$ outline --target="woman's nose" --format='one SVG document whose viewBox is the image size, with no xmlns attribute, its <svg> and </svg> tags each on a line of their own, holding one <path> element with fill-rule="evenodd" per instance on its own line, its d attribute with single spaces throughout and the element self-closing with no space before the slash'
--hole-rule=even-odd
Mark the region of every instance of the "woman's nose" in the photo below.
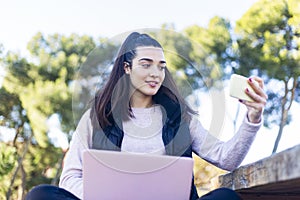
<svg viewBox="0 0 300 200">
<path fill-rule="evenodd" d="M 159 75 L 158 74 L 154 72 L 150 72 L 150 76 L 153 77 L 158 77 Z"/>
<path fill-rule="evenodd" d="M 149 74 L 151 77 L 158 77 L 160 73 L 159 68 L 158 70 L 159 67 L 155 65 L 154 64 L 151 68 L 151 70 Z"/>
</svg>

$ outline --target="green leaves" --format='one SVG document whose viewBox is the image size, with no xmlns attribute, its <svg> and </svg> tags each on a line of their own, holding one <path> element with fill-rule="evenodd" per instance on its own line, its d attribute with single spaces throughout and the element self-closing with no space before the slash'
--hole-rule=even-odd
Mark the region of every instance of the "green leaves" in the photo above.
<svg viewBox="0 0 300 200">
<path fill-rule="evenodd" d="M 51 115 L 55 113 L 59 116 L 62 129 L 66 134 L 75 129 L 72 112 L 72 82 L 75 78 L 75 73 L 86 58 L 88 53 L 97 45 L 91 37 L 73 34 L 69 37 L 58 34 L 54 34 L 49 36 L 45 36 L 41 33 L 37 33 L 28 44 L 28 48 L 31 54 L 30 59 L 24 58 L 17 54 L 9 51 L 2 61 L 7 72 L 3 82 L 3 86 L 0 90 L 0 107 L 1 125 L 14 128 L 16 131 L 16 136 L 14 141 L 9 143 L 11 146 L 6 145 L 7 152 L 0 148 L 0 155 L 2 163 L 0 163 L 0 177 L 8 180 L 0 186 L 0 198 L 5 196 L 5 192 L 10 193 L 9 189 L 14 187 L 24 190 L 28 190 L 33 186 L 42 183 L 50 183 L 60 171 L 58 163 L 62 153 L 62 149 L 53 147 L 47 135 L 48 129 L 46 125 L 46 121 Z M 15 164 L 17 159 L 19 161 L 15 171 L 11 171 Z M 17 194 L 12 194 L 12 198 L 16 198 Z"/>
<path fill-rule="evenodd" d="M 1 182 L 3 177 L 9 173 L 14 167 L 16 163 L 17 159 L 17 155 L 15 150 L 16 149 L 4 143 L 0 143 L 0 182 Z"/>
<path fill-rule="evenodd" d="M 279 125 L 279 130 L 273 151 L 275 153 L 283 131 L 283 127 L 289 123 L 290 117 L 288 113 L 293 101 L 298 99 L 296 91 L 299 84 L 300 68 L 300 16 L 299 1 L 295 0 L 262 0 L 254 4 L 237 23 L 236 30 L 238 37 L 237 41 L 239 54 L 238 57 L 239 64 L 238 73 L 249 75 L 253 69 L 260 74 L 265 76 L 265 79 L 278 81 L 282 83 L 281 94 L 277 92 L 271 86 L 268 92 L 269 97 L 269 101 L 266 106 L 265 117 L 265 125 L 270 127 L 273 122 Z M 275 106 L 276 103 L 268 103 L 270 102 L 281 102 Z"/>
<path fill-rule="evenodd" d="M 241 64 L 241 68 L 248 69 L 260 68 L 263 71 L 269 76 L 281 80 L 285 79 L 292 76 L 299 76 L 299 73 L 295 75 L 295 69 L 300 67 L 299 60 L 300 56 L 299 45 L 299 37 L 300 25 L 299 10 L 295 10 L 294 7 L 299 7 L 295 0 L 277 0 L 273 1 L 263 0 L 258 2 L 250 9 L 246 13 L 237 23 L 236 32 L 238 35 L 238 41 L 240 53 L 239 59 Z"/>
<path fill-rule="evenodd" d="M 231 27 L 230 23 L 225 19 L 216 16 L 210 20 L 208 27 L 209 28 L 205 28 L 197 26 L 192 26 L 185 29 L 185 32 L 192 41 L 192 51 L 190 52 L 190 56 L 197 67 L 199 71 L 202 75 L 207 87 L 217 86 L 220 81 L 224 75 L 223 71 L 226 67 L 232 60 L 232 51 L 233 45 L 230 33 Z"/>
</svg>

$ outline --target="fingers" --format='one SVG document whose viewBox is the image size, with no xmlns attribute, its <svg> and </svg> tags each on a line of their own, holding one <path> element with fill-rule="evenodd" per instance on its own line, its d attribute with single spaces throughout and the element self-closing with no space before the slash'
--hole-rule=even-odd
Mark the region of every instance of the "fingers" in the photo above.
<svg viewBox="0 0 300 200">
<path fill-rule="evenodd" d="M 257 123 L 261 120 L 261 116 L 263 112 L 265 105 L 266 105 L 268 96 L 267 95 L 264 90 L 264 83 L 262 79 L 258 77 L 254 76 L 255 77 L 250 77 L 248 80 L 249 85 L 252 87 L 253 91 L 247 88 L 245 89 L 245 93 L 253 99 L 253 102 L 247 101 L 243 101 L 241 100 L 239 101 L 245 105 L 246 105 L 247 109 L 248 109 L 248 113 L 247 115 L 250 122 Z"/>
<path fill-rule="evenodd" d="M 252 102 L 248 101 L 244 101 L 240 100 L 240 102 L 246 106 L 248 110 L 247 115 L 248 120 L 252 123 L 259 123 L 261 121 L 261 117 L 264 110 L 265 104 L 266 101 L 258 102 L 256 101 Z"/>
<path fill-rule="evenodd" d="M 263 112 L 266 102 L 267 101 L 261 102 L 255 102 L 243 101 L 241 102 L 249 108 L 251 108 L 253 109 L 251 110 L 257 114 L 261 114 Z"/>
<path fill-rule="evenodd" d="M 253 80 L 257 82 L 262 89 L 264 88 L 264 82 L 262 78 L 255 76 L 253 76 L 249 78 L 249 81 L 251 84 L 252 80 Z"/>
<path fill-rule="evenodd" d="M 253 104 L 258 103 L 259 103 L 263 105 L 264 107 L 266 104 L 267 100 L 267 96 L 265 92 L 260 88 L 256 89 L 253 88 L 254 92 L 250 91 L 247 87 L 245 90 L 245 92 L 246 94 L 251 97 L 254 101 L 255 102 L 248 102 Z"/>
<path fill-rule="evenodd" d="M 264 83 L 262 79 L 256 76 L 249 78 L 248 81 L 249 85 L 252 87 L 253 91 L 252 91 L 247 88 L 245 89 L 245 93 L 249 96 L 255 101 L 253 102 L 244 102 L 245 105 L 251 107 L 255 110 L 259 112 L 262 112 L 264 107 L 265 107 L 267 100 L 268 97 L 263 88 L 264 88 Z"/>
<path fill-rule="evenodd" d="M 248 79 L 248 82 L 251 87 L 252 87 L 256 94 L 266 100 L 268 97 L 264 90 L 264 83 L 262 79 L 258 77 L 254 76 L 256 77 L 252 77 Z M 255 100 L 256 98 L 250 93 L 246 91 L 247 94 Z"/>
</svg>

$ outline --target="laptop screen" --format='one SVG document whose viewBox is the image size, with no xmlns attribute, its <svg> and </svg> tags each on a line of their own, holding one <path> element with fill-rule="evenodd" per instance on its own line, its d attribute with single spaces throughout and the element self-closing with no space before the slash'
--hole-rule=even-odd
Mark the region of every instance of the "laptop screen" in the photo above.
<svg viewBox="0 0 300 200">
<path fill-rule="evenodd" d="M 193 172 L 193 159 L 185 157 L 166 156 L 149 154 L 142 154 L 122 152 L 95 150 L 87 150 L 83 152 L 83 193 L 85 200 L 102 199 L 109 200 L 128 199 L 151 200 L 155 199 L 174 200 L 180 200 L 189 199 Z"/>
</svg>

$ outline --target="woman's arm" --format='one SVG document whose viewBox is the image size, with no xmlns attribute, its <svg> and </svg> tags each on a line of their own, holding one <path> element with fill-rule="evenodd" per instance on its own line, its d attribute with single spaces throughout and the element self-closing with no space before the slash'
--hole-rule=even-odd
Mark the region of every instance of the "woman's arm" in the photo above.
<svg viewBox="0 0 300 200">
<path fill-rule="evenodd" d="M 79 198 L 83 198 L 82 172 L 82 153 L 84 149 L 90 148 L 91 144 L 92 131 L 90 117 L 90 111 L 87 111 L 82 117 L 77 127 L 75 132 L 73 134 L 71 142 L 70 147 L 66 155 L 64 162 L 63 170 L 60 179 L 59 186 L 69 191 L 75 195 Z"/>
<path fill-rule="evenodd" d="M 239 166 L 245 157 L 249 150 L 251 145 L 255 138 L 256 134 L 260 127 L 261 123 L 256 124 L 250 123 L 246 116 L 237 133 L 229 140 L 225 142 L 221 141 L 209 133 L 203 127 L 196 117 L 193 117 L 190 126 L 190 130 L 193 140 L 192 146 L 193 150 L 197 155 L 218 167 L 229 171 L 233 170 Z"/>
<path fill-rule="evenodd" d="M 255 77 L 248 78 L 248 82 L 253 91 L 249 90 L 251 88 L 245 88 L 245 93 L 249 96 L 254 100 L 253 102 L 241 100 L 239 101 L 247 107 L 247 114 L 243 122 L 238 131 L 233 138 L 226 142 L 222 142 L 209 134 L 203 128 L 201 124 L 194 118 L 191 122 L 190 126 L 191 134 L 193 138 L 193 148 L 196 153 L 203 158 L 219 167 L 230 171 L 238 167 L 245 157 L 249 149 L 262 122 L 262 114 L 268 97 L 264 91 L 264 83 L 262 79 L 258 77 L 254 76 Z"/>
</svg>

